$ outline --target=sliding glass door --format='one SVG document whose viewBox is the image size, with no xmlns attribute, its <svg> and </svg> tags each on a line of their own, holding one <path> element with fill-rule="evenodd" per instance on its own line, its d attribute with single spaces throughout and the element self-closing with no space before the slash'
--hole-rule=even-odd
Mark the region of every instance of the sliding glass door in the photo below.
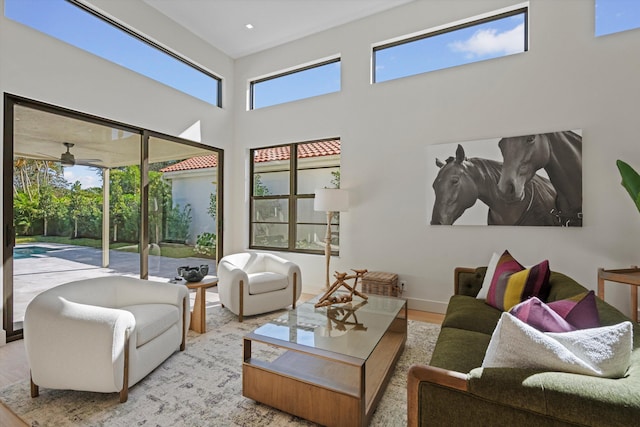
<svg viewBox="0 0 640 427">
<path fill-rule="evenodd" d="M 216 264 L 219 246 L 219 176 L 221 176 L 221 153 L 212 151 L 199 145 L 190 145 L 176 139 L 150 133 L 148 140 L 148 188 L 148 239 L 149 257 L 148 271 L 150 280 L 170 280 L 176 277 L 179 267 L 198 267 L 206 265 L 211 275 L 215 275 Z"/>
<path fill-rule="evenodd" d="M 166 281 L 174 279 L 179 266 L 208 265 L 214 275 L 221 240 L 219 184 L 222 170 L 222 150 L 182 139 L 7 95 L 5 101 L 3 180 L 3 223 L 4 227 L 3 264 L 3 322 L 9 339 L 20 338 L 26 305 L 40 292 L 65 282 L 115 274 Z"/>
</svg>

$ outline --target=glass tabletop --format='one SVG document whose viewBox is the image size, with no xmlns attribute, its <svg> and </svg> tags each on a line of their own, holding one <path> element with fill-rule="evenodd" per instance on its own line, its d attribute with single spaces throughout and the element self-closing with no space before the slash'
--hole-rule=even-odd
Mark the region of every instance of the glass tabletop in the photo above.
<svg viewBox="0 0 640 427">
<path fill-rule="evenodd" d="M 253 334 L 290 343 L 333 352 L 366 360 L 407 302 L 402 299 L 372 295 L 366 300 L 354 295 L 352 302 L 317 308 L 313 305 L 320 299 L 320 295 L 298 306 L 295 310 L 291 310 L 279 318 L 272 320 L 256 329 Z"/>
</svg>

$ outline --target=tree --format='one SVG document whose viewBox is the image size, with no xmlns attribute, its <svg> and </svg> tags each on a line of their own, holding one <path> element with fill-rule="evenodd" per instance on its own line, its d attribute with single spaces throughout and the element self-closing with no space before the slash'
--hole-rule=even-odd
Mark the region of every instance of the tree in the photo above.
<svg viewBox="0 0 640 427">
<path fill-rule="evenodd" d="M 74 226 L 73 229 L 73 238 L 79 237 L 79 224 L 83 218 L 91 216 L 93 210 L 91 207 L 91 202 L 89 198 L 82 190 L 80 182 L 76 181 L 71 188 L 70 194 L 69 213 L 73 221 Z"/>
<path fill-rule="evenodd" d="M 35 199 L 34 201 L 26 192 L 20 191 L 14 194 L 14 224 L 17 228 L 17 232 L 20 234 L 30 234 L 35 220 L 39 217 L 38 203 Z"/>
<path fill-rule="evenodd" d="M 124 234 L 124 238 L 133 241 L 137 240 L 136 231 L 139 230 L 139 199 L 140 193 L 139 189 L 140 177 L 139 167 L 133 166 L 112 169 L 110 175 L 110 204 L 111 220 L 113 228 L 113 242 L 119 241 L 119 226 L 130 233 L 130 235 Z"/>
<path fill-rule="evenodd" d="M 33 233 L 42 220 L 45 235 L 47 235 L 48 219 L 54 215 L 59 207 L 56 196 L 66 185 L 60 164 L 56 162 L 21 158 L 15 158 L 14 163 L 14 175 L 13 179 L 15 224 L 21 226 L 21 233 Z"/>
</svg>

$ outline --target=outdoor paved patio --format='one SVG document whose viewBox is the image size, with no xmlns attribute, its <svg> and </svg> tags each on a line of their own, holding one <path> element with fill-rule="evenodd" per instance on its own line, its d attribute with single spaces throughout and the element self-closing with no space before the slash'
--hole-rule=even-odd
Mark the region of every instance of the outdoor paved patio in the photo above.
<svg viewBox="0 0 640 427">
<path fill-rule="evenodd" d="M 102 261 L 102 251 L 96 248 L 52 243 L 30 243 L 16 245 L 16 249 L 28 247 L 37 247 L 48 252 L 31 254 L 22 258 L 14 258 L 14 322 L 22 322 L 27 305 L 36 295 L 52 287 L 71 281 L 113 275 L 123 275 L 139 278 L 139 254 L 114 250 L 109 251 L 109 267 L 105 268 L 101 267 Z M 209 275 L 216 275 L 216 269 L 215 260 L 194 257 L 182 258 L 172 258 L 155 255 L 149 255 L 149 280 L 166 282 L 174 279 L 179 266 L 193 266 L 205 264 L 209 265 Z M 207 307 L 219 304 L 217 286 L 207 290 Z M 192 292 L 192 305 L 196 293 Z"/>
</svg>

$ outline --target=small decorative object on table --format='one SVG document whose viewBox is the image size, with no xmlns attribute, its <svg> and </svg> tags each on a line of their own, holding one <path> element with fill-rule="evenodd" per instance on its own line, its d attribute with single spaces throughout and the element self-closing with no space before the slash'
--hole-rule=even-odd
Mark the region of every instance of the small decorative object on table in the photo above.
<svg viewBox="0 0 640 427">
<path fill-rule="evenodd" d="M 398 284 L 398 275 L 394 273 L 382 272 L 367 272 L 362 279 L 362 288 L 363 292 L 385 296 L 399 297 L 403 291 Z"/>
<path fill-rule="evenodd" d="M 358 283 L 358 279 L 362 278 L 367 271 L 366 269 L 362 270 L 355 270 L 354 268 L 355 275 L 347 275 L 347 273 L 343 273 L 335 272 L 334 276 L 337 279 L 330 288 L 326 291 L 315 305 L 315 308 L 327 306 L 334 304 L 345 303 L 351 302 L 354 293 L 365 300 L 369 298 L 364 294 L 356 290 Z M 339 287 L 345 287 L 351 292 L 348 294 L 332 295 Z M 355 279 L 352 288 L 345 280 Z"/>
<path fill-rule="evenodd" d="M 342 306 L 330 307 L 327 310 L 327 329 L 330 334 L 333 329 L 340 331 L 347 331 L 347 329 L 351 329 L 355 331 L 366 331 L 367 327 L 357 319 L 356 311 L 369 302 L 366 300 L 354 305 L 350 304 L 346 304 Z M 353 317 L 352 321 L 348 320 Z"/>
<path fill-rule="evenodd" d="M 178 267 L 177 271 L 180 278 L 182 278 L 188 282 L 199 282 L 208 274 L 209 270 L 209 266 L 205 264 L 205 265 L 196 266 L 192 267 L 188 266 L 184 266 Z"/>
</svg>

